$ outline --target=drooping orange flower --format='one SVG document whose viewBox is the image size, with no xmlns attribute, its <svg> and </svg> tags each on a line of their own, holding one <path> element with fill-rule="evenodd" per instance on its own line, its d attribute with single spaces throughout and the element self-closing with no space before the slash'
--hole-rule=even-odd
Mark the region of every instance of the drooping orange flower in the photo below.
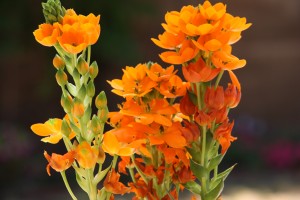
<svg viewBox="0 0 300 200">
<path fill-rule="evenodd" d="M 118 173 L 113 169 L 106 175 L 106 177 L 103 184 L 106 190 L 106 191 L 110 192 L 114 194 L 119 194 L 124 195 L 124 194 L 129 192 L 130 190 L 130 188 L 125 186 L 123 183 L 119 182 L 120 174 Z"/>
<path fill-rule="evenodd" d="M 58 23 L 52 24 L 54 25 L 44 23 L 44 24 L 39 25 L 39 28 L 33 32 L 33 34 L 35 37 L 36 41 L 37 41 L 41 44 L 48 47 L 52 46 L 57 43 L 57 39 L 60 34 L 60 29 L 59 31 Z"/>
<path fill-rule="evenodd" d="M 139 64 L 135 67 L 128 67 L 127 66 L 125 70 L 123 70 L 124 74 L 122 78 L 122 80 L 118 79 L 115 79 L 107 82 L 114 88 L 112 92 L 120 96 L 126 97 L 130 97 L 131 98 L 135 96 L 141 97 L 145 95 L 151 91 L 156 86 L 156 82 L 152 81 L 147 75 L 146 70 L 147 72 L 147 66 L 144 64 Z"/>
<path fill-rule="evenodd" d="M 93 146 L 91 146 L 88 142 L 84 141 L 83 140 L 76 148 L 76 159 L 81 167 L 86 168 L 84 169 L 89 169 L 93 168 L 98 160 L 98 156 L 99 152 L 97 148 Z"/>
<path fill-rule="evenodd" d="M 70 167 L 74 161 L 75 153 L 74 151 L 70 151 L 63 155 L 61 155 L 54 153 L 53 152 L 51 156 L 45 151 L 44 150 L 44 155 L 47 160 L 49 163 L 46 168 L 48 175 L 51 176 L 50 171 L 50 167 L 54 169 L 55 171 L 60 172 L 64 171 Z"/>
<path fill-rule="evenodd" d="M 199 126 L 195 123 L 193 123 L 185 120 L 183 121 L 184 127 L 182 127 L 181 132 L 182 132 L 182 136 L 186 139 L 187 143 L 189 144 L 197 140 L 200 136 L 200 131 Z"/>
<path fill-rule="evenodd" d="M 241 93 L 240 90 L 238 90 L 236 86 L 231 84 L 228 84 L 228 87 L 226 89 L 224 93 L 225 97 L 225 105 L 226 103 L 227 107 L 232 108 L 236 107 L 240 101 L 241 97 Z"/>
<path fill-rule="evenodd" d="M 223 154 L 227 151 L 231 144 L 231 142 L 235 141 L 237 138 L 232 136 L 231 134 L 233 126 L 234 126 L 234 122 L 230 123 L 224 123 L 219 126 L 214 133 L 214 139 L 216 139 L 220 144 L 222 148 L 221 151 L 222 155 Z"/>
<path fill-rule="evenodd" d="M 50 119 L 43 124 L 40 123 L 34 124 L 31 126 L 31 130 L 36 134 L 43 137 L 45 137 L 40 140 L 46 143 L 56 144 L 57 143 L 62 139 L 63 135 L 61 131 L 62 121 L 61 119 L 55 118 L 54 119 Z M 70 139 L 74 138 L 76 134 L 72 131 L 69 135 L 69 139 Z M 66 115 L 66 119 L 68 120 L 67 117 Z"/>
<path fill-rule="evenodd" d="M 213 87 L 209 87 L 206 89 L 205 96 L 204 100 L 207 107 L 213 109 L 219 110 L 224 107 L 224 90 L 222 86 L 218 86 L 215 90 Z"/>
<path fill-rule="evenodd" d="M 182 97 L 180 101 L 180 110 L 184 115 L 189 116 L 193 115 L 196 111 L 196 107 L 192 101 L 191 101 L 189 96 L 187 92 L 185 95 L 185 96 Z"/>
<path fill-rule="evenodd" d="M 212 68 L 206 65 L 202 58 L 199 58 L 197 62 L 193 63 L 191 63 L 185 67 L 182 67 L 182 71 L 185 79 L 190 82 L 194 83 L 201 82 L 205 82 L 210 81 L 216 77 L 219 74 L 220 70 L 221 69 L 213 68 Z"/>
<path fill-rule="evenodd" d="M 196 56 L 199 51 L 191 41 L 187 40 L 185 40 L 180 48 L 178 52 L 171 51 L 167 51 L 162 53 L 159 55 L 162 60 L 167 63 L 174 64 L 182 64 L 191 60 Z"/>
<path fill-rule="evenodd" d="M 200 110 L 198 110 L 195 115 L 194 118 L 195 122 L 201 126 L 206 126 L 210 127 L 210 125 L 212 122 L 213 121 L 210 116 L 206 113 Z"/>
</svg>

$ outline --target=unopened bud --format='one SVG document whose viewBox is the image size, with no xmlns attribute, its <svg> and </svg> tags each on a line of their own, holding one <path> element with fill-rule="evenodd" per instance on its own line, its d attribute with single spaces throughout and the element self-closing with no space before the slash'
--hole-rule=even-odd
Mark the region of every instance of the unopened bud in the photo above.
<svg viewBox="0 0 300 200">
<path fill-rule="evenodd" d="M 108 117 L 109 111 L 107 107 L 102 107 L 104 108 L 99 109 L 97 115 L 98 113 L 98 116 L 101 122 L 105 123 L 107 121 Z"/>
<path fill-rule="evenodd" d="M 101 164 L 103 164 L 105 160 L 106 156 L 104 151 L 101 145 L 98 150 L 98 161 L 97 162 Z"/>
<path fill-rule="evenodd" d="M 92 79 L 96 78 L 96 77 L 98 74 L 98 69 L 99 71 L 97 63 L 95 60 L 91 65 L 89 69 L 90 76 Z"/>
<path fill-rule="evenodd" d="M 61 129 L 61 133 L 67 137 L 69 137 L 70 133 L 71 135 L 72 130 L 69 125 L 67 121 L 65 120 L 67 119 L 63 119 Z"/>
<path fill-rule="evenodd" d="M 75 68 L 72 73 L 73 79 L 76 80 L 80 80 L 80 75 L 77 69 Z"/>
<path fill-rule="evenodd" d="M 58 55 L 56 55 L 53 60 L 53 64 L 54 66 L 57 70 L 62 69 L 63 70 L 65 66 L 65 63 L 63 59 Z"/>
<path fill-rule="evenodd" d="M 94 115 L 91 121 L 91 129 L 94 134 L 97 135 L 101 132 L 101 122 L 98 116 Z"/>
<path fill-rule="evenodd" d="M 85 109 L 83 104 L 81 100 L 77 98 L 75 98 L 73 104 L 72 112 L 75 117 L 80 118 L 84 115 L 84 113 Z"/>
<path fill-rule="evenodd" d="M 92 80 L 90 81 L 89 82 L 87 86 L 87 94 L 89 97 L 93 97 L 95 94 L 95 86 L 93 81 Z"/>
<path fill-rule="evenodd" d="M 77 97 L 81 99 L 83 101 L 84 101 L 86 94 L 86 89 L 85 85 L 82 85 L 78 92 Z"/>
<path fill-rule="evenodd" d="M 101 108 L 107 107 L 107 100 L 106 95 L 104 91 L 103 91 L 96 97 L 95 102 L 95 104 L 98 109 L 103 109 Z"/>
<path fill-rule="evenodd" d="M 57 71 L 56 76 L 57 83 L 61 86 L 63 86 L 67 84 L 68 80 L 67 74 L 62 70 L 61 69 Z"/>
<path fill-rule="evenodd" d="M 72 109 L 73 103 L 72 98 L 69 94 L 66 98 L 64 95 L 62 95 L 61 100 L 61 104 L 63 108 L 66 113 L 70 113 Z"/>
<path fill-rule="evenodd" d="M 89 70 L 89 67 L 87 62 L 81 57 L 80 57 L 78 61 L 77 67 L 78 71 L 81 75 L 85 75 Z"/>
</svg>

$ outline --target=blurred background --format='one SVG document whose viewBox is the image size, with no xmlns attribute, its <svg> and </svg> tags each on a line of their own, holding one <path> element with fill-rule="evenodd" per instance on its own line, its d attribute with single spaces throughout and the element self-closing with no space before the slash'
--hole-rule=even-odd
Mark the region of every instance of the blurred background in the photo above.
<svg viewBox="0 0 300 200">
<path fill-rule="evenodd" d="M 227 9 L 232 15 L 244 17 L 254 25 L 243 33 L 243 39 L 233 46 L 233 54 L 248 61 L 246 67 L 236 71 L 243 87 L 242 100 L 238 107 L 230 112 L 230 117 L 235 120 L 234 136 L 238 137 L 227 154 L 223 164 L 223 168 L 239 163 L 226 182 L 223 199 L 228 200 L 242 199 L 259 200 L 273 200 L 282 199 L 287 200 L 300 199 L 300 93 L 299 85 L 300 64 L 300 0 L 283 1 L 279 0 L 244 0 L 234 1 L 226 0 Z M 43 151 L 58 152 L 64 147 L 40 142 L 40 138 L 30 131 L 30 125 L 64 115 L 59 103 L 61 92 L 55 81 L 55 70 L 52 65 L 52 59 L 55 54 L 54 49 L 42 46 L 35 41 L 32 32 L 44 21 L 40 0 L 20 1 L 0 1 L 1 10 L 0 31 L 1 38 L 0 53 L 1 66 L 0 71 L 0 178 L 0 199 L 6 200 L 63 199 L 70 199 L 59 174 L 54 172 L 49 178 L 45 169 L 47 163 L 43 156 Z M 113 0 L 87 0 L 83 1 L 61 0 L 65 8 L 74 8 L 77 13 L 87 14 L 92 13 L 101 15 L 101 35 L 97 44 L 93 46 L 92 59 L 98 62 L 100 70 L 96 83 L 97 93 L 104 89 L 108 96 L 110 110 L 114 110 L 121 99 L 112 94 L 106 81 L 120 77 L 122 73 L 121 68 L 151 61 L 158 62 L 165 66 L 157 55 L 163 51 L 151 42 L 150 38 L 157 36 L 164 31 L 160 25 L 164 20 L 164 15 L 167 11 L 178 10 L 184 5 L 190 4 L 197 5 L 200 1 L 166 0 Z M 71 185 L 76 189 L 72 172 L 69 172 Z"/>
</svg>

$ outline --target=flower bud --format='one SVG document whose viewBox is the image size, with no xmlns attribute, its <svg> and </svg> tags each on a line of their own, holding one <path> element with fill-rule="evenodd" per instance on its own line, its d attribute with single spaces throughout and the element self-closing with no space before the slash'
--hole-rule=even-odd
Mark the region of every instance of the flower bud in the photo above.
<svg viewBox="0 0 300 200">
<path fill-rule="evenodd" d="M 107 121 L 109 112 L 107 107 L 105 107 L 103 108 L 98 110 L 98 114 L 97 112 L 99 118 L 102 123 L 105 123 Z"/>
<path fill-rule="evenodd" d="M 78 71 L 81 75 L 85 75 L 89 70 L 89 67 L 87 62 L 81 57 L 80 56 L 78 62 L 77 67 Z"/>
<path fill-rule="evenodd" d="M 64 95 L 62 95 L 61 100 L 61 105 L 66 113 L 70 113 L 72 109 L 73 105 L 73 101 L 71 96 L 69 94 L 66 98 Z"/>
<path fill-rule="evenodd" d="M 43 11 L 44 16 L 47 23 L 52 24 L 56 22 L 60 22 L 60 20 L 65 14 L 65 8 L 61 6 L 61 4 L 59 0 L 48 0 L 47 3 L 42 3 Z"/>
<path fill-rule="evenodd" d="M 61 86 L 63 86 L 67 84 L 68 80 L 67 74 L 62 70 L 61 69 L 57 71 L 56 76 L 57 83 Z"/>
<path fill-rule="evenodd" d="M 63 119 L 62 122 L 61 129 L 61 133 L 67 137 L 69 137 L 70 133 L 71 135 L 72 130 L 69 125 L 67 121 L 65 120 L 67 119 Z"/>
<path fill-rule="evenodd" d="M 59 69 L 63 70 L 65 66 L 65 62 L 64 61 L 60 56 L 56 54 L 56 55 L 53 60 L 53 64 L 56 69 L 59 70 Z"/>
<path fill-rule="evenodd" d="M 92 97 L 95 95 L 95 86 L 93 81 L 92 80 L 90 81 L 89 82 L 87 86 L 87 96 Z"/>
<path fill-rule="evenodd" d="M 77 98 L 75 98 L 73 104 L 72 112 L 75 117 L 80 118 L 84 115 L 85 109 L 83 104 L 81 100 Z"/>
<path fill-rule="evenodd" d="M 85 85 L 82 85 L 78 92 L 77 97 L 83 101 L 84 101 L 86 94 L 86 89 Z"/>
<path fill-rule="evenodd" d="M 99 71 L 97 63 L 95 60 L 91 65 L 89 69 L 89 71 L 91 79 L 97 78 L 96 77 L 98 74 L 98 69 Z"/>
<path fill-rule="evenodd" d="M 101 122 L 98 116 L 94 115 L 91 121 L 91 127 L 90 127 L 92 131 L 94 134 L 95 135 L 97 135 L 101 133 Z"/>
<path fill-rule="evenodd" d="M 101 91 L 99 95 L 97 96 L 95 100 L 95 104 L 98 109 L 103 109 L 101 108 L 107 107 L 107 100 L 106 95 L 104 91 Z"/>
<path fill-rule="evenodd" d="M 98 161 L 97 162 L 101 164 L 103 164 L 105 160 L 106 156 L 104 151 L 102 147 L 100 146 L 98 150 Z"/>
</svg>

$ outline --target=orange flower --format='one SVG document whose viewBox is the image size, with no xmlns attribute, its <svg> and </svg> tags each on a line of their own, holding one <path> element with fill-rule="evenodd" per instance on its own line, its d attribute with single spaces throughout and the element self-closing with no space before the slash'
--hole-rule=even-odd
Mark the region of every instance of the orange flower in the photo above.
<svg viewBox="0 0 300 200">
<path fill-rule="evenodd" d="M 162 60 L 167 63 L 174 64 L 182 64 L 191 60 L 196 56 L 199 51 L 191 41 L 187 40 L 185 40 L 182 44 L 182 45 L 178 52 L 171 51 L 163 52 L 163 53 L 159 55 Z"/>
<path fill-rule="evenodd" d="M 35 30 L 33 33 L 35 37 L 36 40 L 41 44 L 49 47 L 54 45 L 55 44 L 56 44 L 58 36 L 60 35 L 60 31 L 57 23 L 52 24 L 54 25 L 44 23 L 44 24 L 39 25 L 39 29 Z"/>
<path fill-rule="evenodd" d="M 206 126 L 210 127 L 211 122 L 213 121 L 210 117 L 209 115 L 204 112 L 200 110 L 195 114 L 194 118 L 195 122 L 201 126 Z"/>
<path fill-rule="evenodd" d="M 231 142 L 235 141 L 237 138 L 232 136 L 231 134 L 233 126 L 234 126 L 234 122 L 230 123 L 232 124 L 228 123 L 224 123 L 219 126 L 214 133 L 214 139 L 218 140 L 222 148 L 221 153 L 223 154 L 227 151 L 231 144 Z"/>
<path fill-rule="evenodd" d="M 49 163 L 46 168 L 48 175 L 51 176 L 50 171 L 50 167 L 52 167 L 55 171 L 60 172 L 61 172 L 67 169 L 71 166 L 74 161 L 75 152 L 73 151 L 67 152 L 66 154 L 62 155 L 57 154 L 53 153 L 52 153 L 51 157 L 46 151 L 44 151 L 44 155 L 47 160 Z"/>
<path fill-rule="evenodd" d="M 105 190 L 114 194 L 120 194 L 122 195 L 129 192 L 130 190 L 130 188 L 125 186 L 123 183 L 119 182 L 120 174 L 114 171 L 116 170 L 112 169 L 106 176 L 106 177 L 103 184 L 104 184 Z"/>
<path fill-rule="evenodd" d="M 213 53 L 212 60 L 213 64 L 218 68 L 220 68 L 226 70 L 232 70 L 244 67 L 246 64 L 246 60 L 243 59 L 241 60 L 231 54 L 232 47 L 230 46 L 224 46 L 226 47 L 222 48 L 222 51 L 217 51 Z"/>
<path fill-rule="evenodd" d="M 222 3 L 218 3 L 214 5 L 210 5 L 212 4 L 208 1 L 205 1 L 202 6 L 201 4 L 199 7 L 200 7 L 200 12 L 202 16 L 208 20 L 212 20 L 215 21 L 221 19 L 221 18 L 226 12 L 226 5 L 225 5 Z"/>
<path fill-rule="evenodd" d="M 193 63 L 191 63 L 187 66 L 186 67 L 182 67 L 182 71 L 184 76 L 187 81 L 194 83 L 201 82 L 205 82 L 210 81 L 216 77 L 219 74 L 220 70 L 221 69 L 212 68 L 206 65 L 202 58 L 199 58 L 197 62 Z"/>
<path fill-rule="evenodd" d="M 174 75 L 167 81 L 165 81 L 160 83 L 158 88 L 157 89 L 159 92 L 167 98 L 176 98 L 176 97 L 185 95 L 187 86 L 188 86 L 188 83 L 182 81 L 180 77 L 176 75 Z"/>
<path fill-rule="evenodd" d="M 237 17 L 233 17 L 231 14 L 227 13 L 226 13 L 223 18 L 222 23 L 222 28 L 227 31 L 238 32 L 244 31 L 245 30 L 249 28 L 252 24 L 250 23 L 246 23 L 246 19 L 244 16 L 243 18 Z"/>
<path fill-rule="evenodd" d="M 214 87 L 209 87 L 206 89 L 205 96 L 204 100 L 207 107 L 209 108 L 218 110 L 224 107 L 224 91 L 223 87 L 219 86 L 218 85 L 217 89 L 212 88 Z"/>
<path fill-rule="evenodd" d="M 167 68 L 162 68 L 161 65 L 157 64 L 158 63 L 153 63 L 150 68 L 146 70 L 146 72 L 149 78 L 154 81 L 158 83 L 164 81 L 168 81 L 172 75 L 174 75 L 177 71 L 176 69 L 174 72 L 174 66 L 172 65 Z"/>
<path fill-rule="evenodd" d="M 35 134 L 45 137 L 40 140 L 46 143 L 56 144 L 57 143 L 62 139 L 63 135 L 61 131 L 62 121 L 61 119 L 55 118 L 54 119 L 50 119 L 43 124 L 39 123 L 31 126 L 31 129 Z M 70 139 L 74 138 L 76 134 L 73 132 L 72 131 L 69 135 L 69 139 Z"/>
<path fill-rule="evenodd" d="M 199 127 L 196 123 L 192 123 L 185 120 L 184 122 L 183 120 L 184 126 L 183 128 L 182 126 L 181 133 L 182 131 L 182 135 L 186 140 L 188 144 L 189 144 L 194 141 L 198 139 L 200 135 L 200 132 Z"/>
<path fill-rule="evenodd" d="M 158 39 L 151 38 L 152 41 L 158 46 L 162 48 L 167 49 L 173 50 L 179 47 L 185 39 L 185 35 L 181 32 L 177 34 L 170 33 L 168 32 L 164 32 L 161 36 L 161 33 L 158 37 Z"/>
<path fill-rule="evenodd" d="M 135 67 L 128 67 L 127 66 L 125 70 L 123 70 L 124 74 L 122 78 L 122 80 L 118 79 L 115 79 L 107 82 L 114 88 L 112 92 L 120 96 L 126 97 L 130 97 L 131 98 L 135 96 L 141 97 L 145 95 L 151 91 L 156 85 L 156 83 L 150 79 L 147 75 L 146 70 L 147 72 L 147 66 L 144 64 L 139 64 Z"/>
<path fill-rule="evenodd" d="M 209 114 L 212 121 L 215 120 L 216 125 L 217 124 L 225 122 L 229 121 L 228 120 L 228 112 L 227 107 L 223 107 L 222 109 L 218 110 L 214 110 L 210 113 Z"/>
<path fill-rule="evenodd" d="M 103 150 L 113 156 L 113 155 L 126 156 L 130 156 L 136 152 L 136 150 L 139 150 L 142 145 L 146 143 L 146 141 L 142 139 L 131 142 L 130 144 L 126 143 L 119 142 L 117 138 L 113 133 L 113 131 L 109 131 L 105 133 L 103 139 L 103 144 L 102 146 Z"/>
<path fill-rule="evenodd" d="M 58 38 L 58 40 L 60 44 L 64 49 L 66 51 L 72 54 L 76 54 L 79 53 L 85 49 L 88 45 L 87 41 L 85 40 L 84 33 L 83 31 L 79 31 L 78 29 L 79 25 L 75 26 L 77 27 L 73 26 L 68 28 L 64 28 L 61 37 Z"/>
<path fill-rule="evenodd" d="M 88 169 L 89 169 L 93 168 L 98 160 L 98 156 L 99 152 L 98 149 L 93 146 L 93 147 L 88 143 L 86 141 L 82 141 L 76 148 L 76 159 L 81 167 Z"/>
</svg>

